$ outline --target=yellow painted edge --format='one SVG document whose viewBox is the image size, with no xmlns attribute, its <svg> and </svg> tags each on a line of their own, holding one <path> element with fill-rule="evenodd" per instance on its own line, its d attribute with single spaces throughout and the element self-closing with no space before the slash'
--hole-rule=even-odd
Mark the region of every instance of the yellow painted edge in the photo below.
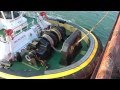
<svg viewBox="0 0 120 90">
<path fill-rule="evenodd" d="M 93 59 L 97 51 L 98 47 L 98 43 L 96 38 L 91 32 L 91 34 L 93 37 L 95 41 L 95 46 L 93 51 L 88 59 L 83 63 L 79 65 L 79 66 L 72 69 L 66 71 L 53 74 L 43 75 L 37 76 L 27 77 L 23 77 L 9 74 L 2 72 L 0 72 L 0 77 L 8 79 L 48 79 L 59 78 L 65 76 L 70 75 L 79 71 L 83 68 L 87 66 Z M 86 30 L 85 27 L 84 29 Z"/>
</svg>

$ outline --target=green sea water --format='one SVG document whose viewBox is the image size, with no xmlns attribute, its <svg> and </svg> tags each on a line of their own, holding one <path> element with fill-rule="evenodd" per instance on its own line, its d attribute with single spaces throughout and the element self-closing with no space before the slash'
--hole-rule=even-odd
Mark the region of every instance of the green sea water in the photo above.
<svg viewBox="0 0 120 90">
<path fill-rule="evenodd" d="M 47 14 L 53 17 L 64 19 L 74 23 L 78 25 L 80 25 L 86 28 L 87 29 L 91 29 L 101 18 L 105 15 L 106 11 L 47 11 Z M 118 13 L 118 11 L 109 11 L 109 13 L 107 17 L 101 22 L 93 32 L 99 37 L 101 41 L 103 46 L 105 46 L 106 43 L 109 37 L 111 31 L 116 20 Z"/>
</svg>

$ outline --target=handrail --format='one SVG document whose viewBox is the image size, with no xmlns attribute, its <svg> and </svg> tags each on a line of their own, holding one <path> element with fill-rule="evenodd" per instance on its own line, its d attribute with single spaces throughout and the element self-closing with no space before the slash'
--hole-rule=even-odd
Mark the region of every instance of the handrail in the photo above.
<svg viewBox="0 0 120 90">
<path fill-rule="evenodd" d="M 30 24 L 35 25 L 35 22 L 33 18 L 32 22 L 28 23 L 27 25 L 27 29 L 28 31 L 29 27 Z M 19 33 L 14 36 L 16 36 L 24 31 L 22 29 L 24 28 L 21 28 Z M 19 28 L 21 26 L 20 24 Z M 13 30 L 14 30 L 14 29 L 13 28 Z M 17 31 L 18 31 L 18 30 L 17 29 Z"/>
</svg>

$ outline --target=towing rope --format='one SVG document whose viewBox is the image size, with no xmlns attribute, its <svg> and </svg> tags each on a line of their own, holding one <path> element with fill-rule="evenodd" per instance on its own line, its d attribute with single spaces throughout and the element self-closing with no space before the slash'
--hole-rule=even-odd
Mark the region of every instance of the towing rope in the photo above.
<svg viewBox="0 0 120 90">
<path fill-rule="evenodd" d="M 79 43 L 87 36 L 93 31 L 94 31 L 97 26 L 106 18 L 109 12 L 108 10 L 103 17 L 94 25 L 88 33 L 77 42 L 77 45 Z"/>
<path fill-rule="evenodd" d="M 79 40 L 76 44 L 77 45 L 86 37 L 93 31 L 94 31 L 99 24 L 108 16 L 109 11 L 107 11 L 103 17 L 92 27 L 88 33 Z M 62 51 L 63 47 L 59 50 L 57 49 L 53 46 L 52 47 L 55 51 L 60 52 Z M 64 43 L 63 42 L 63 44 L 64 44 Z"/>
</svg>

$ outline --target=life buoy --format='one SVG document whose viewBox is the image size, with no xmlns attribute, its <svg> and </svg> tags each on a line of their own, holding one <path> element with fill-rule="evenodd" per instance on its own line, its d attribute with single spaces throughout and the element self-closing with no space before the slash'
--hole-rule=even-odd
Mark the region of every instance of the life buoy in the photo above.
<svg viewBox="0 0 120 90">
<path fill-rule="evenodd" d="M 45 11 L 43 11 L 41 12 L 40 13 L 41 16 L 46 18 L 47 20 L 48 18 Z"/>
<path fill-rule="evenodd" d="M 10 36 L 13 40 L 13 30 L 11 29 L 7 29 L 9 30 L 5 30 L 5 34 L 8 36 Z"/>
<path fill-rule="evenodd" d="M 13 30 L 11 29 L 7 29 L 9 30 L 5 30 L 5 34 L 8 36 L 11 36 L 13 32 Z"/>
</svg>

